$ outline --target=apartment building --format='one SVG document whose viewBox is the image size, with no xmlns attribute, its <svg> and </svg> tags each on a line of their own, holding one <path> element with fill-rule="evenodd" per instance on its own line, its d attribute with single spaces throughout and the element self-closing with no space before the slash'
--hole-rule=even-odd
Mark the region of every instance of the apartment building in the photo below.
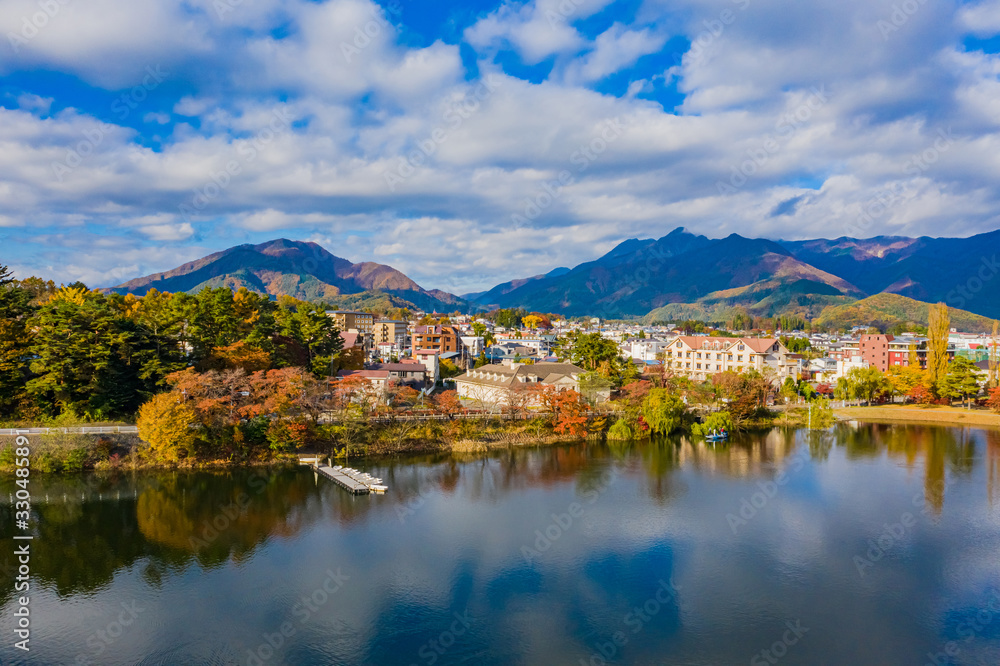
<svg viewBox="0 0 1000 666">
<path fill-rule="evenodd" d="M 681 336 L 667 347 L 665 362 L 667 368 L 678 374 L 685 375 L 692 379 L 705 380 L 717 373 L 729 371 L 740 372 L 751 370 L 762 372 L 767 368 L 771 368 L 779 379 L 797 376 L 800 371 L 800 361 L 792 356 L 779 340 L 772 338 L 732 338 L 693 336 Z"/>
<path fill-rule="evenodd" d="M 393 345 L 397 353 L 409 345 L 409 341 L 408 322 L 404 321 L 383 319 L 379 319 L 374 324 L 374 343 L 377 345 Z"/>
<path fill-rule="evenodd" d="M 451 326 L 442 326 L 429 325 L 425 326 L 415 326 L 413 336 L 413 349 L 415 354 L 419 351 L 437 351 L 441 353 L 455 352 L 459 351 L 460 337 L 456 328 Z"/>
</svg>

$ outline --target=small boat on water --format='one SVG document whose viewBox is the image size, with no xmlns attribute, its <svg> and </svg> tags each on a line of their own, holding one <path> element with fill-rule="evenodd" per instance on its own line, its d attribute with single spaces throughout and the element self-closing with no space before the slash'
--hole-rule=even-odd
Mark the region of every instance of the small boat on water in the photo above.
<svg viewBox="0 0 1000 666">
<path fill-rule="evenodd" d="M 712 442 L 719 441 L 723 441 L 728 440 L 729 436 L 729 432 L 721 432 L 723 433 L 706 434 L 705 437 L 706 441 Z"/>
</svg>

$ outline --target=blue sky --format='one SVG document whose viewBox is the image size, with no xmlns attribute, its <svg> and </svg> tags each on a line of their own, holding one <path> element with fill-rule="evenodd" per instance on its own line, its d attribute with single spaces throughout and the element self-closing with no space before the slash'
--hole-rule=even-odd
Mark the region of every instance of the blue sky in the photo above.
<svg viewBox="0 0 1000 666">
<path fill-rule="evenodd" d="M 147 0 L 3 0 L 0 11 L 0 261 L 27 275 L 106 286 L 171 267 L 232 245 L 281 237 L 317 241 L 339 257 L 392 264 L 425 286 L 459 293 L 593 259 L 628 237 L 660 237 L 679 225 L 716 238 L 735 233 L 775 238 L 899 235 L 965 236 L 997 228 L 1000 154 L 1000 0 L 971 3 L 923 0 L 538 0 L 530 2 L 403 0 Z"/>
</svg>

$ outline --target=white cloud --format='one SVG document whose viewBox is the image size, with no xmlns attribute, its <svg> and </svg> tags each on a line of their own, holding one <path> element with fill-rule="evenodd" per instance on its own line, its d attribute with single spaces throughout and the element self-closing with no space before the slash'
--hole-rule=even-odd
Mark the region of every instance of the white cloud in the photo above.
<svg viewBox="0 0 1000 666">
<path fill-rule="evenodd" d="M 0 71 L 53 68 L 110 89 L 134 85 L 147 65 L 162 63 L 185 92 L 166 107 L 185 121 L 176 125 L 160 108 L 140 110 L 157 141 L 94 117 L 81 101 L 19 94 L 16 109 L 0 109 L 0 223 L 6 237 L 33 249 L 19 266 L 68 279 L 101 280 L 108 259 L 143 272 L 167 269 L 204 251 L 276 235 L 320 239 L 341 257 L 390 263 L 426 286 L 462 291 L 594 258 L 627 236 L 659 236 L 680 225 L 710 235 L 738 233 L 786 238 L 850 234 L 864 205 L 893 185 L 903 192 L 868 234 L 968 234 L 994 228 L 1000 172 L 1000 59 L 991 53 L 964 53 L 960 39 L 970 31 L 984 36 L 993 30 L 996 2 L 959 9 L 927 3 L 886 37 L 877 26 L 894 12 L 892 0 L 791 4 L 774 0 L 646 1 L 633 22 L 622 17 L 590 40 L 579 22 L 607 7 L 604 0 L 565 4 L 552 0 L 502 5 L 465 30 L 464 37 L 478 52 L 479 80 L 467 81 L 458 45 L 429 39 L 424 46 L 406 47 L 396 17 L 367 0 L 344 0 L 242 3 L 220 17 L 208 0 L 181 6 L 162 0 L 140 4 L 95 0 L 86 6 L 69 3 L 14 57 L 0 57 Z M 622 99 L 594 91 L 591 84 L 629 68 L 680 32 L 695 44 L 669 75 L 686 98 L 675 116 L 648 99 L 653 79 L 636 79 Z M 536 84 L 503 73 L 494 56 L 511 48 L 527 64 L 555 58 L 551 78 Z M 17 29 L 33 1 L 13 0 L 0 5 L 0 34 Z M 115 250 L 65 261 L 70 243 L 100 244 L 116 233 Z M 913 157 L 933 149 L 941 130 L 955 138 L 926 169 L 910 169 Z M 747 163 L 752 170 L 731 193 L 719 192 Z M 547 201 L 523 226 L 512 220 L 537 201 Z M 553 197 L 546 192 L 565 170 L 573 179 Z M 802 201 L 786 214 L 771 216 L 777 205 L 799 196 Z M 608 141 L 608 122 L 621 122 L 625 129 Z M 51 239 L 45 246 L 27 238 L 28 231 Z M 385 178 L 406 171 L 391 188 Z"/>
</svg>

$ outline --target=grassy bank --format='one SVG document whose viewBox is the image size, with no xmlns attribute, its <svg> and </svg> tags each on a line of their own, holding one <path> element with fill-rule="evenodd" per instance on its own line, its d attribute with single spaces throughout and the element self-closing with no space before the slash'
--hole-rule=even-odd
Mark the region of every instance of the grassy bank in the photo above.
<svg viewBox="0 0 1000 666">
<path fill-rule="evenodd" d="M 927 406 L 905 405 L 887 405 L 883 406 L 838 408 L 833 411 L 839 420 L 848 420 L 887 422 L 933 423 L 945 425 L 961 425 L 995 427 L 1000 427 L 1000 414 L 980 409 L 967 410 L 958 407 L 933 405 Z"/>
</svg>

